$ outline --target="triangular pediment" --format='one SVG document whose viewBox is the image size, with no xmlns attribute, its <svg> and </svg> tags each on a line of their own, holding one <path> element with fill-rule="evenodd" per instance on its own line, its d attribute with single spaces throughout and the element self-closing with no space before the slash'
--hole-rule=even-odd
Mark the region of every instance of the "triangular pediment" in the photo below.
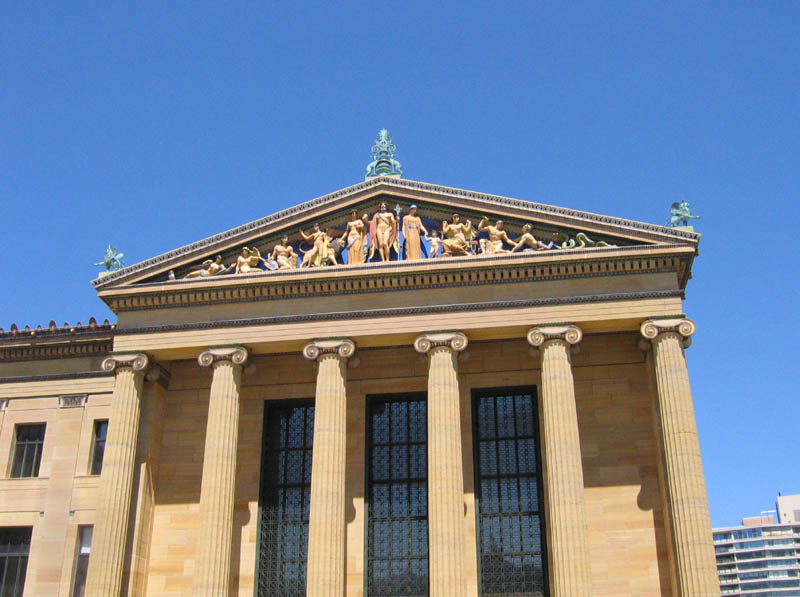
<svg viewBox="0 0 800 597">
<path fill-rule="evenodd" d="M 476 230 L 481 217 L 487 216 L 492 224 L 498 219 L 503 219 L 505 231 L 512 240 L 520 238 L 527 223 L 534 238 L 548 245 L 553 252 L 598 247 L 638 247 L 679 245 L 696 249 L 700 235 L 683 230 L 627 220 L 538 203 L 401 179 L 382 177 L 369 180 L 298 205 L 108 274 L 94 281 L 95 288 L 102 293 L 131 286 L 160 284 L 182 279 L 205 261 L 220 255 L 225 265 L 234 264 L 243 247 L 257 248 L 266 258 L 284 234 L 300 256 L 312 246 L 301 237 L 301 231 L 310 232 L 315 222 L 333 238 L 343 233 L 353 210 L 360 216 L 372 216 L 383 202 L 402 219 L 413 203 L 419 207 L 417 213 L 428 230 L 441 230 L 442 220 L 451 220 L 453 213 L 458 213 L 463 221 L 470 220 Z M 472 244 L 473 253 L 480 253 L 480 242 L 488 233 L 476 231 Z M 392 254 L 392 260 L 402 259 L 403 248 L 395 244 Z M 201 285 L 230 274 L 220 276 L 193 278 Z M 423 257 L 431 245 L 423 240 Z"/>
</svg>

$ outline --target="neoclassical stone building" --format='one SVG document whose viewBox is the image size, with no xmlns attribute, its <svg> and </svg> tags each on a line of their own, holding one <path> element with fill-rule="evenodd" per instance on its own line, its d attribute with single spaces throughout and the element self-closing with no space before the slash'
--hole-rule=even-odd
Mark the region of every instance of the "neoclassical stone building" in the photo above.
<svg viewBox="0 0 800 597">
<path fill-rule="evenodd" d="M 0 332 L 0 457 L 6 466 L 0 484 L 0 548 L 5 594 L 72 595 L 108 596 L 271 595 L 549 595 L 553 596 L 710 595 L 719 593 L 705 487 L 684 350 L 696 328 L 681 307 L 700 236 L 691 232 L 407 180 L 377 163 L 366 181 L 98 278 L 95 289 L 118 317 L 117 323 Z"/>
</svg>

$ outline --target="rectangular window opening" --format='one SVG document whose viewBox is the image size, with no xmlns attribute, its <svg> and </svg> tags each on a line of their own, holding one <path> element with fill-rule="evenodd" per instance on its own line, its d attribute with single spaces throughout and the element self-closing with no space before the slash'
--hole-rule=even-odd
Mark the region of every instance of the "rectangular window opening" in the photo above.
<svg viewBox="0 0 800 597">
<path fill-rule="evenodd" d="M 257 568 L 257 597 L 271 597 L 277 595 L 288 597 L 304 597 L 306 592 L 307 553 L 314 419 L 314 406 L 311 400 L 294 401 L 282 400 L 265 402 L 262 451 L 262 464 L 259 503 L 259 528 Z"/>
<path fill-rule="evenodd" d="M 10 476 L 14 478 L 37 477 L 39 474 L 46 424 L 25 424 L 16 426 L 14 454 Z"/>
<path fill-rule="evenodd" d="M 75 569 L 73 579 L 72 597 L 83 597 L 85 593 L 88 566 L 91 549 L 93 530 L 93 526 L 80 526 L 78 530 L 77 551 L 75 561 Z"/>
<path fill-rule="evenodd" d="M 4 597 L 22 597 L 24 589 L 32 531 L 32 527 L 7 527 L 0 529 L 0 594 Z"/>
<path fill-rule="evenodd" d="M 101 475 L 108 425 L 108 420 L 95 420 L 94 423 L 91 461 L 90 472 L 91 475 Z"/>
<path fill-rule="evenodd" d="M 503 388 L 503 389 L 473 391 L 473 435 L 480 594 L 486 596 L 545 597 L 548 593 L 538 423 L 538 415 L 535 388 Z"/>
<path fill-rule="evenodd" d="M 425 394 L 413 394 L 367 397 L 366 534 L 366 569 L 365 590 L 370 597 L 409 596 L 425 596 L 429 594 L 428 555 L 428 506 L 427 437 L 427 407 Z"/>
</svg>

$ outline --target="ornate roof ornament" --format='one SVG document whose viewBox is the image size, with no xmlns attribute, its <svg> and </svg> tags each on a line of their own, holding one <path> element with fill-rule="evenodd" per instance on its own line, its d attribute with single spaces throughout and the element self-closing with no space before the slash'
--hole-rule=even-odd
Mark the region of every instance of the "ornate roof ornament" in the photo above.
<svg viewBox="0 0 800 597">
<path fill-rule="evenodd" d="M 397 178 L 402 178 L 402 165 L 395 159 L 396 147 L 386 129 L 381 129 L 378 134 L 378 137 L 371 150 L 373 161 L 367 166 L 365 180 L 383 176 Z"/>
</svg>

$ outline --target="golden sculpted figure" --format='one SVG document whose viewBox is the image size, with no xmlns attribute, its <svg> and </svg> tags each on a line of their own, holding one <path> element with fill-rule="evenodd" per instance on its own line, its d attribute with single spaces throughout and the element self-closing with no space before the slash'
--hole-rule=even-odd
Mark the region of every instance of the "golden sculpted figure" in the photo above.
<svg viewBox="0 0 800 597">
<path fill-rule="evenodd" d="M 351 219 L 347 222 L 345 231 L 341 238 L 345 245 L 347 252 L 347 262 L 349 265 L 365 263 L 365 255 L 364 246 L 367 240 L 367 226 L 363 220 L 359 218 L 356 210 L 351 210 Z"/>
<path fill-rule="evenodd" d="M 184 278 L 187 279 L 201 277 L 207 277 L 219 275 L 226 273 L 227 269 L 222 260 L 222 255 L 217 255 L 214 260 L 204 260 L 201 265 L 193 267 L 197 268 L 187 274 Z"/>
<path fill-rule="evenodd" d="M 296 269 L 298 256 L 294 251 L 293 247 L 288 242 L 288 236 L 284 235 L 281 239 L 280 243 L 275 246 L 269 258 L 277 264 L 277 270 Z"/>
<path fill-rule="evenodd" d="M 431 232 L 431 236 L 425 235 L 425 239 L 430 243 L 430 249 L 428 253 L 428 258 L 436 258 L 439 256 L 440 246 L 441 239 L 440 239 L 438 231 L 434 229 Z"/>
<path fill-rule="evenodd" d="M 313 247 L 305 254 L 300 267 L 320 267 L 330 263 L 337 265 L 335 253 L 331 245 L 331 239 L 326 232 L 321 230 L 319 224 L 314 224 L 314 228 L 311 234 L 306 234 L 303 230 L 299 230 L 301 235 L 307 242 L 313 242 Z"/>
<path fill-rule="evenodd" d="M 411 205 L 409 209 L 409 214 L 403 218 L 402 230 L 405 241 L 406 253 L 405 259 L 421 259 L 421 244 L 420 231 L 427 236 L 427 230 L 424 226 L 420 217 L 416 215 L 417 209 L 417 205 Z"/>
<path fill-rule="evenodd" d="M 522 229 L 523 234 L 519 237 L 510 252 L 515 252 L 524 246 L 534 250 L 546 250 L 548 247 L 536 239 L 531 233 L 532 226 L 529 224 L 525 224 Z"/>
<path fill-rule="evenodd" d="M 481 249 L 484 254 L 494 254 L 511 252 L 503 247 L 505 242 L 509 245 L 514 245 L 514 243 L 503 229 L 503 220 L 497 220 L 494 226 L 488 224 L 489 220 L 485 215 L 479 223 L 478 230 L 483 231 L 487 231 L 489 236 L 489 240 L 481 240 Z"/>
<path fill-rule="evenodd" d="M 264 273 L 264 270 L 258 268 L 258 264 L 263 260 L 259 251 L 255 246 L 251 249 L 245 246 L 243 247 L 241 255 L 237 259 L 235 270 L 235 274 L 243 274 Z"/>
<path fill-rule="evenodd" d="M 375 214 L 371 220 L 369 229 L 371 242 L 370 259 L 374 254 L 377 249 L 383 262 L 389 261 L 391 249 L 397 237 L 397 221 L 393 213 L 387 210 L 385 202 L 380 203 L 380 211 Z"/>
<path fill-rule="evenodd" d="M 460 215 L 454 214 L 452 218 L 452 222 L 443 221 L 442 226 L 443 238 L 441 243 L 444 256 L 459 255 L 466 255 L 469 247 L 467 240 L 472 238 L 473 234 L 473 230 L 471 222 L 468 219 L 465 224 L 460 222 Z"/>
</svg>

